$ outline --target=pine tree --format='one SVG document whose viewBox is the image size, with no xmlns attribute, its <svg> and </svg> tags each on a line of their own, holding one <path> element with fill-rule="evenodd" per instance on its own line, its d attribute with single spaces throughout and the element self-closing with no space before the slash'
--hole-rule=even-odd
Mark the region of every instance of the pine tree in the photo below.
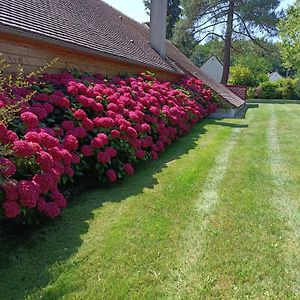
<svg viewBox="0 0 300 300">
<path fill-rule="evenodd" d="M 223 70 L 222 83 L 226 84 L 229 76 L 230 61 L 232 44 L 232 40 L 246 39 L 250 40 L 257 44 L 260 44 L 259 39 L 263 36 L 273 36 L 277 34 L 277 25 L 278 19 L 281 14 L 278 10 L 280 0 L 240 0 L 236 1 L 232 0 L 182 0 L 181 2 L 183 9 L 183 17 L 180 25 L 180 29 L 174 32 L 183 31 L 193 35 L 198 44 L 205 40 L 217 37 L 224 41 L 223 58 L 224 68 Z M 180 32 L 181 36 L 184 33 Z"/>
</svg>

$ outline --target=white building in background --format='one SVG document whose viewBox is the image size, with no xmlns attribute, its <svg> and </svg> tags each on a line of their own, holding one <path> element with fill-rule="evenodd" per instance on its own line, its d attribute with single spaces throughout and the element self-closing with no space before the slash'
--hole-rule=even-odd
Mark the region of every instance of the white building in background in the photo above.
<svg viewBox="0 0 300 300">
<path fill-rule="evenodd" d="M 269 79 L 269 81 L 274 82 L 275 82 L 283 78 L 276 70 L 275 72 L 273 72 L 268 75 Z"/>
<path fill-rule="evenodd" d="M 200 70 L 213 79 L 217 82 L 220 83 L 222 78 L 223 70 L 223 64 L 215 56 L 211 56 L 201 67 Z"/>
</svg>

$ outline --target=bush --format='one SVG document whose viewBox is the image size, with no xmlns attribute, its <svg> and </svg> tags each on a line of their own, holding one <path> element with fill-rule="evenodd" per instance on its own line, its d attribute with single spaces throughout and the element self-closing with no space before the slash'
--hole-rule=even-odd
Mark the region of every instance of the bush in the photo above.
<svg viewBox="0 0 300 300">
<path fill-rule="evenodd" d="M 288 78 L 284 78 L 276 82 L 272 82 L 268 81 L 260 84 L 255 90 L 255 92 L 251 91 L 252 95 L 251 94 L 252 97 L 254 93 L 255 98 L 272 99 L 290 99 L 295 100 L 300 99 L 300 86 L 299 81 L 298 79 Z"/>
<path fill-rule="evenodd" d="M 188 78 L 176 84 L 156 79 L 153 75 L 145 74 L 135 77 L 105 79 L 100 75 L 91 76 L 84 74 L 75 77 L 69 73 L 61 74 L 44 74 L 43 79 L 44 84 L 38 84 L 28 87 L 18 87 L 13 90 L 13 95 L 3 89 L 0 95 L 0 107 L 4 108 L 12 105 L 19 105 L 18 117 L 8 124 L 0 123 L 0 144 L 8 150 L 0 159 L 0 201 L 2 201 L 2 214 L 8 218 L 15 218 L 19 216 L 29 217 L 39 215 L 55 218 L 67 204 L 61 188 L 75 176 L 81 176 L 86 173 L 95 173 L 101 182 L 114 182 L 126 175 L 134 175 L 134 165 L 139 162 L 158 158 L 159 153 L 174 140 L 190 131 L 195 123 L 216 110 L 217 106 L 212 100 L 211 92 L 203 86 L 202 82 L 194 78 Z M 28 101 L 19 101 L 32 93 L 33 88 L 35 92 Z"/>
<path fill-rule="evenodd" d="M 268 81 L 260 84 L 256 90 L 256 95 L 258 98 L 267 99 L 277 99 L 281 98 L 281 95 L 278 89 L 278 83 L 269 81 Z"/>
<path fill-rule="evenodd" d="M 251 86 L 254 84 L 255 80 L 250 69 L 247 67 L 241 65 L 237 65 L 230 68 L 230 81 L 228 81 L 232 84 L 240 85 Z"/>
<path fill-rule="evenodd" d="M 300 98 L 300 77 L 296 77 L 295 80 L 295 92 L 299 100 Z"/>
<path fill-rule="evenodd" d="M 280 94 L 282 99 L 299 99 L 299 94 L 298 96 L 296 84 L 297 84 L 297 79 L 288 78 L 284 78 L 279 81 L 278 82 L 278 91 Z"/>
<path fill-rule="evenodd" d="M 247 99 L 253 99 L 257 98 L 256 92 L 256 88 L 254 87 L 249 87 L 247 90 Z"/>
</svg>

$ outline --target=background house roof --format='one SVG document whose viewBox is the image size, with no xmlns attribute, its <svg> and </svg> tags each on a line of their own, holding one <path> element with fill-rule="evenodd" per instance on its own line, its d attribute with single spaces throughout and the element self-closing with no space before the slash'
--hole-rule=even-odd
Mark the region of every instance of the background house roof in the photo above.
<svg viewBox="0 0 300 300">
<path fill-rule="evenodd" d="M 166 49 L 167 57 L 163 58 L 152 48 L 149 42 L 149 28 L 145 25 L 139 23 L 121 13 L 104 2 L 100 0 L 28 0 L 24 1 L 16 0 L 0 0 L 0 30 L 12 30 L 24 34 L 29 33 L 37 37 L 46 39 L 49 41 L 61 42 L 65 45 L 75 46 L 84 51 L 93 51 L 100 54 L 109 56 L 135 63 L 144 65 L 174 73 L 180 74 L 189 73 L 197 77 L 203 81 L 214 90 L 222 97 L 233 105 L 239 107 L 245 102 L 230 91 L 207 76 L 197 67 L 178 49 L 168 41 Z"/>
</svg>

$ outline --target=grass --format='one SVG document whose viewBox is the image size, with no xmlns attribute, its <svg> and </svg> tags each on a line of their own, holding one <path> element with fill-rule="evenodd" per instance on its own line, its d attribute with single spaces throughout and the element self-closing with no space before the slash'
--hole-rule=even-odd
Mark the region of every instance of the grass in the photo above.
<svg viewBox="0 0 300 300">
<path fill-rule="evenodd" d="M 300 141 L 298 134 L 300 127 L 300 106 L 296 104 L 260 104 L 248 110 L 245 120 L 208 120 L 196 126 L 192 133 L 171 145 L 158 161 L 152 162 L 138 169 L 135 176 L 113 185 L 102 188 L 97 187 L 76 197 L 60 218 L 40 228 L 23 232 L 19 237 L 10 232 L 2 233 L 0 253 L 0 299 L 298 299 L 300 283 L 300 220 L 299 216 L 300 170 Z"/>
</svg>

